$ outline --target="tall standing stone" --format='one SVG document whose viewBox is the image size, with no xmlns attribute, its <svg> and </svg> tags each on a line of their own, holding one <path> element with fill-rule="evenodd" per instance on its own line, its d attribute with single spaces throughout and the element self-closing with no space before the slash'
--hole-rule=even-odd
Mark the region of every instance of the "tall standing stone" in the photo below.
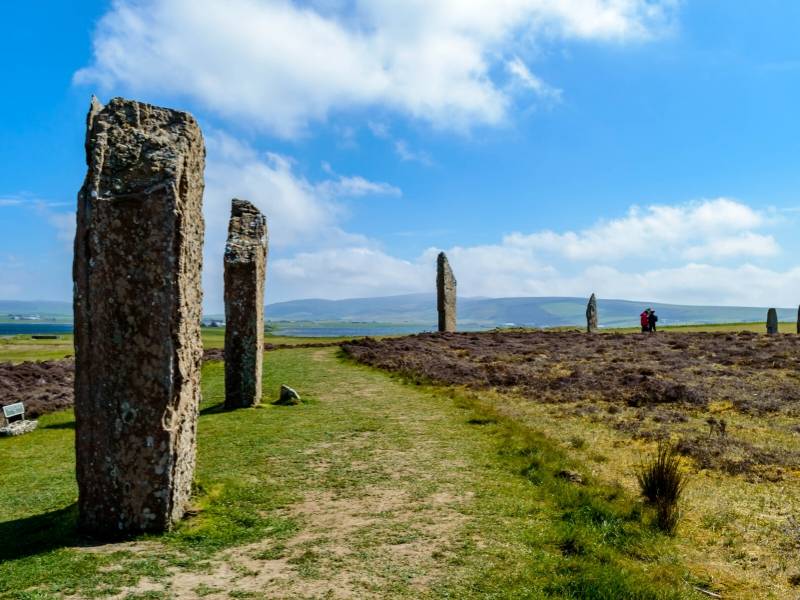
<svg viewBox="0 0 800 600">
<path fill-rule="evenodd" d="M 456 291 L 457 283 L 445 253 L 441 252 L 438 256 L 437 261 L 437 294 L 438 328 L 438 332 L 452 332 L 456 331 Z"/>
<path fill-rule="evenodd" d="M 201 130 L 192 115 L 115 97 L 105 108 L 93 97 L 87 120 L 86 150 L 88 171 L 78 197 L 74 260 L 76 470 L 79 492 L 79 525 L 82 530 L 104 538 L 121 537 L 145 531 L 160 531 L 168 528 L 183 516 L 193 480 L 202 344 L 200 334 L 202 296 L 201 275 L 204 226 L 202 205 L 205 151 Z"/>
<path fill-rule="evenodd" d="M 225 406 L 230 409 L 257 405 L 261 400 L 264 323 L 264 291 L 268 244 L 266 219 L 254 205 L 245 200 L 233 199 L 224 259 L 225 312 L 226 320 L 225 343 Z"/>
<path fill-rule="evenodd" d="M 800 334 L 800 307 L 798 308 L 797 325 L 797 333 Z"/>
<path fill-rule="evenodd" d="M 767 334 L 778 334 L 778 321 L 777 312 L 775 308 L 771 308 L 768 310 L 767 321 Z"/>
<path fill-rule="evenodd" d="M 596 297 L 593 292 L 588 302 L 586 310 L 587 328 L 587 333 L 593 333 L 597 331 L 598 327 L 598 314 Z"/>
</svg>

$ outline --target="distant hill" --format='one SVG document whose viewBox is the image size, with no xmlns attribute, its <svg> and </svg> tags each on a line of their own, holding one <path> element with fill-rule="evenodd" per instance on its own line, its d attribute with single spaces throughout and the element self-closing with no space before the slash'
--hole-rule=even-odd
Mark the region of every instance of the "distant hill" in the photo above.
<svg viewBox="0 0 800 600">
<path fill-rule="evenodd" d="M 270 304 L 266 308 L 266 318 L 271 321 L 300 321 L 356 323 L 379 323 L 413 325 L 421 329 L 434 329 L 437 321 L 435 294 L 410 294 L 375 298 L 359 298 L 340 300 L 304 299 Z M 458 298 L 458 319 L 460 324 L 480 328 L 515 325 L 520 326 L 545 327 L 585 325 L 586 298 L 564 297 L 519 297 L 515 298 Z M 691 306 L 600 298 L 598 304 L 601 327 L 637 326 L 639 313 L 647 306 L 654 308 L 659 316 L 659 325 L 731 323 L 766 321 L 766 307 L 737 307 Z M 0 320 L 8 320 L 8 315 L 38 315 L 44 319 L 64 320 L 72 318 L 72 303 L 40 301 L 29 302 L 0 300 Z M 794 321 L 798 315 L 794 309 L 778 309 L 779 319 L 783 321 Z"/>
<path fill-rule="evenodd" d="M 266 306 L 266 319 L 273 321 L 317 321 L 372 322 L 423 325 L 432 329 L 436 322 L 436 300 L 434 294 L 413 294 L 398 296 L 336 300 L 308 299 L 276 303 Z M 521 297 L 517 298 L 458 298 L 458 318 L 460 324 L 487 327 L 510 325 L 540 327 L 585 325 L 586 298 L 564 297 Z M 659 324 L 703 324 L 737 322 L 756 322 L 766 320 L 766 307 L 736 307 L 692 306 L 609 299 L 598 299 L 598 306 L 601 327 L 637 326 L 639 313 L 646 307 L 652 307 L 659 316 Z M 794 321 L 797 313 L 791 309 L 777 309 L 781 321 Z"/>
<path fill-rule="evenodd" d="M 72 302 L 44 301 L 26 301 L 0 300 L 0 318 L 7 320 L 9 315 L 22 316 L 29 316 L 36 315 L 43 319 L 53 319 L 57 320 L 72 319 L 73 315 Z"/>
</svg>

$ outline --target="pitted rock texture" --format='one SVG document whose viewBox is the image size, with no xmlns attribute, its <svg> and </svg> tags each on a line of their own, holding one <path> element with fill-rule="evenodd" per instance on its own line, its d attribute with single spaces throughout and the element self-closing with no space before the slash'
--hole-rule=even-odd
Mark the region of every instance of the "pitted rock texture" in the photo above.
<svg viewBox="0 0 800 600">
<path fill-rule="evenodd" d="M 767 334 L 778 334 L 778 319 L 777 312 L 775 308 L 769 308 L 767 316 Z"/>
<path fill-rule="evenodd" d="M 228 235 L 224 258 L 224 287 L 226 324 L 225 339 L 225 406 L 229 408 L 249 407 L 257 404 L 261 401 L 264 324 L 264 292 L 268 247 L 268 235 L 266 218 L 254 205 L 245 200 L 233 199 Z"/>
<path fill-rule="evenodd" d="M 441 252 L 438 256 L 437 263 L 437 294 L 438 328 L 438 332 L 452 332 L 456 331 L 456 291 L 457 283 L 445 253 Z"/>
<path fill-rule="evenodd" d="M 598 313 L 596 297 L 593 292 L 588 302 L 586 311 L 587 325 L 587 332 L 592 333 L 596 332 L 598 328 Z"/>
<path fill-rule="evenodd" d="M 204 226 L 202 205 L 205 151 L 201 130 L 192 115 L 115 97 L 105 108 L 94 97 L 87 119 L 86 148 L 88 171 L 78 197 L 74 261 L 76 469 L 79 492 L 79 527 L 84 531 L 103 538 L 123 537 L 145 531 L 164 531 L 182 517 L 190 494 L 195 462 L 196 421 L 200 396 L 200 368 L 203 352 L 200 331 L 202 297 L 201 276 Z"/>
</svg>

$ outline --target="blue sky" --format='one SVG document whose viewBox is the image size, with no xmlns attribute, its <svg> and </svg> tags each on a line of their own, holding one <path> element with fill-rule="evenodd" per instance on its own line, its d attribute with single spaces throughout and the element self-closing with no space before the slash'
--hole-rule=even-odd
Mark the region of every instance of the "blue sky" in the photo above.
<svg viewBox="0 0 800 600">
<path fill-rule="evenodd" d="M 75 197 L 85 172 L 83 145 L 85 115 L 92 92 L 105 102 L 116 94 L 190 111 L 200 119 L 208 145 L 204 284 L 207 311 L 221 308 L 221 261 L 230 197 L 246 197 L 262 207 L 270 220 L 269 301 L 308 297 L 345 298 L 432 290 L 435 253 L 442 249 L 450 256 L 463 296 L 588 295 L 686 303 L 794 305 L 800 301 L 797 228 L 800 211 L 800 40 L 796 34 L 800 5 L 790 1 L 490 0 L 311 0 L 304 2 L 261 0 L 122 0 L 72 3 L 4 3 L 1 43 L 4 84 L 0 105 L 0 299 L 70 299 Z"/>
</svg>

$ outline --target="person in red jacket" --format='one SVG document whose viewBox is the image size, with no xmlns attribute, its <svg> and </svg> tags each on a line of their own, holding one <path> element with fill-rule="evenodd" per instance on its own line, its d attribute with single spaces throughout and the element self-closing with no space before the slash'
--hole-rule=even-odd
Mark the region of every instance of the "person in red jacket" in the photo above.
<svg viewBox="0 0 800 600">
<path fill-rule="evenodd" d="M 643 311 L 640 315 L 640 320 L 641 330 L 644 334 L 649 331 L 649 319 L 650 309 L 648 308 Z"/>
</svg>

